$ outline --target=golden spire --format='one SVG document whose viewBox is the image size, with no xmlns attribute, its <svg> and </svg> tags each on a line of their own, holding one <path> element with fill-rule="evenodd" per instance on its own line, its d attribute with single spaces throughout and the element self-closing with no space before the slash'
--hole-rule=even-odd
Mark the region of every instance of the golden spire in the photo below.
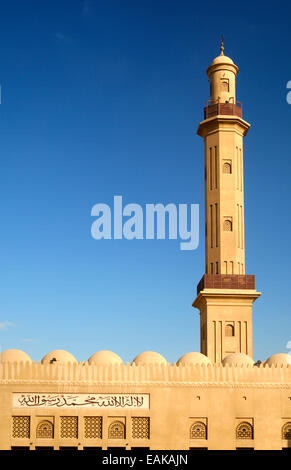
<svg viewBox="0 0 291 470">
<path fill-rule="evenodd" d="M 224 54 L 223 50 L 224 52 L 224 36 L 222 35 L 221 41 L 221 45 L 220 49 L 221 51 L 220 55 L 223 56 Z"/>
</svg>

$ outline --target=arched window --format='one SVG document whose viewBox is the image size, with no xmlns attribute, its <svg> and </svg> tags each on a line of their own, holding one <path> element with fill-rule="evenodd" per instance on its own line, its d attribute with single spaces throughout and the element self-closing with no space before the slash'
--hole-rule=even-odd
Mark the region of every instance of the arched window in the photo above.
<svg viewBox="0 0 291 470">
<path fill-rule="evenodd" d="M 227 218 L 224 222 L 223 226 L 223 230 L 226 231 L 232 231 L 232 221 L 228 219 Z"/>
<path fill-rule="evenodd" d="M 114 421 L 114 422 L 110 424 L 108 432 L 108 438 L 113 439 L 125 439 L 125 428 L 124 424 L 120 421 Z"/>
<path fill-rule="evenodd" d="M 231 164 L 232 163 L 226 162 L 223 165 L 223 173 L 230 174 L 232 173 Z"/>
<path fill-rule="evenodd" d="M 282 429 L 282 439 L 291 440 L 291 422 L 287 422 L 289 423 L 285 423 Z"/>
<path fill-rule="evenodd" d="M 225 327 L 225 336 L 231 337 L 234 336 L 234 326 L 230 324 L 227 324 Z"/>
<path fill-rule="evenodd" d="M 190 439 L 207 439 L 207 430 L 206 425 L 202 422 L 196 422 L 190 426 Z"/>
<path fill-rule="evenodd" d="M 224 92 L 229 92 L 229 80 L 227 79 L 221 79 L 221 91 Z"/>
<path fill-rule="evenodd" d="M 253 439 L 253 427 L 250 423 L 246 422 L 242 422 L 237 426 L 236 433 L 236 438 L 239 439 Z"/>
<path fill-rule="evenodd" d="M 36 437 L 39 438 L 52 438 L 54 437 L 53 426 L 52 422 L 48 421 L 49 420 L 44 420 L 39 423 L 36 430 Z"/>
</svg>

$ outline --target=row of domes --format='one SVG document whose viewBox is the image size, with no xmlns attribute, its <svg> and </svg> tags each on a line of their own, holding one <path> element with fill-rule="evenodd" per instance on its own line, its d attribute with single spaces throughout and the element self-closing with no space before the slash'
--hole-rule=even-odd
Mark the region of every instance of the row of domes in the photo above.
<svg viewBox="0 0 291 470">
<path fill-rule="evenodd" d="M 87 362 L 90 364 L 102 365 L 111 364 L 123 364 L 122 359 L 112 351 L 103 350 L 97 352 L 90 357 Z M 76 363 L 78 362 L 72 354 L 64 350 L 54 350 L 45 355 L 41 361 L 42 364 L 63 363 Z M 168 361 L 159 353 L 151 351 L 146 351 L 136 356 L 131 363 L 137 365 L 154 364 L 168 364 Z M 21 350 L 15 349 L 7 349 L 0 354 L 0 362 L 32 362 L 30 356 Z M 191 364 L 208 365 L 212 364 L 208 357 L 198 352 L 190 352 L 185 354 L 177 360 L 177 365 L 186 365 Z M 252 366 L 255 364 L 254 360 L 249 356 L 243 353 L 233 353 L 225 357 L 222 362 L 223 365 Z M 282 367 L 280 366 L 291 365 L 291 354 L 279 353 L 271 356 L 263 363 L 264 365 Z"/>
</svg>

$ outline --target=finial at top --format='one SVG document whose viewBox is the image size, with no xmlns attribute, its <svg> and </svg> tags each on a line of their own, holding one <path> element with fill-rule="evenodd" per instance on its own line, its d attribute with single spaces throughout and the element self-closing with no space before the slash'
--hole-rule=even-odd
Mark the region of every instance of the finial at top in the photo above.
<svg viewBox="0 0 291 470">
<path fill-rule="evenodd" d="M 224 54 L 224 37 L 222 34 L 221 41 L 221 45 L 220 49 L 221 51 L 220 55 L 223 56 Z"/>
</svg>

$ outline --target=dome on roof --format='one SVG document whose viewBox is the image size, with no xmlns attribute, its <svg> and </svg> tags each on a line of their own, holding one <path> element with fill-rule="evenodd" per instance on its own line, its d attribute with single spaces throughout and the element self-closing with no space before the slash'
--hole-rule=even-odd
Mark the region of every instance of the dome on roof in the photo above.
<svg viewBox="0 0 291 470">
<path fill-rule="evenodd" d="M 77 361 L 75 357 L 70 353 L 64 350 L 53 350 L 44 356 L 41 361 L 42 364 L 53 363 L 57 362 L 62 363 L 77 363 Z"/>
<path fill-rule="evenodd" d="M 219 55 L 214 59 L 210 65 L 210 66 L 214 65 L 223 64 L 228 64 L 235 65 L 232 59 L 227 56 L 223 55 Z"/>
<path fill-rule="evenodd" d="M 100 350 L 102 351 L 98 351 L 89 358 L 88 361 L 89 364 L 99 364 L 97 365 L 106 364 L 123 364 L 123 362 L 121 358 L 115 353 L 111 351 L 105 350 Z"/>
<path fill-rule="evenodd" d="M 0 354 L 0 361 L 3 362 L 21 362 L 19 361 L 28 362 L 32 362 L 32 361 L 29 355 L 24 352 L 24 351 L 16 349 L 7 349 Z"/>
<path fill-rule="evenodd" d="M 135 363 L 135 365 L 156 364 L 167 364 L 167 360 L 160 354 L 156 352 L 150 351 L 145 351 L 136 356 L 132 362 L 132 364 Z"/>
<path fill-rule="evenodd" d="M 253 366 L 254 364 L 254 360 L 249 356 L 243 353 L 233 353 L 228 355 L 222 360 L 222 364 L 225 365 L 232 365 L 239 366 L 243 365 L 248 366 Z"/>
<path fill-rule="evenodd" d="M 206 364 L 204 365 L 212 364 L 209 358 L 203 354 L 198 352 L 189 352 L 180 357 L 178 361 L 177 360 L 177 365 L 200 364 L 198 365 Z"/>
<path fill-rule="evenodd" d="M 279 367 L 287 365 L 291 365 L 291 355 L 287 353 L 276 353 L 278 354 L 271 355 L 264 363 L 264 365 L 272 366 L 273 365 Z"/>
<path fill-rule="evenodd" d="M 218 70 L 231 70 L 236 76 L 237 74 L 239 69 L 238 69 L 237 65 L 235 65 L 231 58 L 228 57 L 224 55 L 220 55 L 215 58 L 207 69 L 207 74 L 210 78 L 210 75 L 214 72 Z"/>
</svg>

